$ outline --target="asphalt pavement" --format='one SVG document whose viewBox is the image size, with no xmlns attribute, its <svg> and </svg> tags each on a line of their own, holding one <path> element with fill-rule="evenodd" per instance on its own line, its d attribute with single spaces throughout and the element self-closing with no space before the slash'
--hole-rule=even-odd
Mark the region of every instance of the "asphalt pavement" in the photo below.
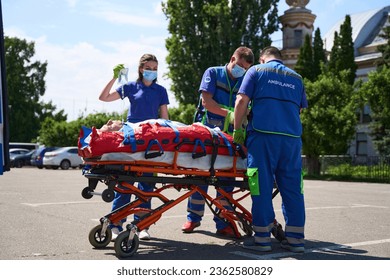
<svg viewBox="0 0 390 280">
<path fill-rule="evenodd" d="M 282 260 L 286 259 L 309 260 L 390 260 L 390 184 L 335 182 L 305 180 L 306 226 L 306 252 L 302 254 L 292 253 L 281 248 L 275 239 L 272 252 L 264 253 L 246 250 L 241 247 L 242 239 L 226 239 L 216 236 L 212 213 L 208 209 L 200 227 L 190 234 L 181 233 L 181 226 L 186 220 L 186 200 L 164 213 L 158 221 L 148 230 L 153 238 L 149 241 L 140 241 L 138 251 L 130 258 L 134 260 Z M 82 189 L 88 185 L 87 179 L 83 176 L 80 169 L 64 170 L 50 170 L 24 167 L 14 168 L 0 176 L 0 211 L 1 215 L 0 240 L 0 260 L 117 260 L 113 243 L 102 249 L 94 249 L 88 241 L 89 231 L 99 223 L 99 219 L 110 212 L 111 203 L 104 202 L 100 196 L 95 196 L 90 199 L 84 199 L 81 195 Z M 274 208 L 279 221 L 284 224 L 280 206 L 280 195 L 274 199 Z M 173 200 L 183 193 L 176 190 L 168 190 L 163 194 Z M 240 203 L 250 211 L 250 197 Z M 96 190 L 103 191 L 105 184 L 99 184 Z M 210 186 L 208 194 L 214 194 L 215 190 Z"/>
</svg>

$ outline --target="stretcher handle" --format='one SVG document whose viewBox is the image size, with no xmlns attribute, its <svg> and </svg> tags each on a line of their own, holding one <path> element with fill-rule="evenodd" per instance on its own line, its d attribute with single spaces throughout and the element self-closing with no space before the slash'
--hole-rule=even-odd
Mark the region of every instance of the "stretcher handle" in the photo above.
<svg viewBox="0 0 390 280">
<path fill-rule="evenodd" d="M 164 152 L 163 149 L 161 145 L 157 139 L 154 139 L 150 140 L 147 147 L 145 151 L 145 158 L 148 159 L 155 158 L 160 156 L 165 153 Z M 153 146 L 156 145 L 159 147 L 159 151 L 157 151 L 149 152 L 152 146 Z"/>
<path fill-rule="evenodd" d="M 202 157 L 207 155 L 206 150 L 206 149 L 203 143 L 200 139 L 196 139 L 195 141 L 194 148 L 192 154 L 192 158 L 195 159 Z M 202 152 L 196 152 L 198 146 L 200 146 L 202 148 Z"/>
</svg>

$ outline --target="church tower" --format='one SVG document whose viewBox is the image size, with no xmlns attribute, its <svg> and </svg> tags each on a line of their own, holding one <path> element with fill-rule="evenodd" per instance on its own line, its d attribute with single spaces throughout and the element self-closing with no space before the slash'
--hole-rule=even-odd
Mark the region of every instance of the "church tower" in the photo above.
<svg viewBox="0 0 390 280">
<path fill-rule="evenodd" d="M 286 0 L 286 2 L 290 8 L 284 12 L 280 19 L 282 25 L 283 39 L 283 44 L 282 53 L 285 65 L 293 69 L 298 59 L 300 47 L 303 45 L 306 34 L 310 34 L 309 35 L 311 39 L 314 29 L 314 25 L 313 25 L 316 15 L 312 14 L 310 9 L 306 9 L 306 5 L 311 1 L 309 0 Z"/>
</svg>

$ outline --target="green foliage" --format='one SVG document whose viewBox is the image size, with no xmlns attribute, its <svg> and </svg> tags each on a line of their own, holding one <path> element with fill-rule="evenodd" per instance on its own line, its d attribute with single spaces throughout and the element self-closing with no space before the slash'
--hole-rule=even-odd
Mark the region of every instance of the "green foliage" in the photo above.
<svg viewBox="0 0 390 280">
<path fill-rule="evenodd" d="M 329 72 L 338 74 L 344 70 L 348 71 L 346 75 L 344 74 L 343 78 L 350 84 L 353 85 L 355 80 L 356 74 L 357 66 L 355 62 L 354 51 L 354 45 L 352 37 L 352 32 L 351 19 L 349 15 L 346 15 L 344 23 L 340 27 L 340 33 L 335 32 L 334 43 L 331 51 L 330 58 L 328 65 Z"/>
<path fill-rule="evenodd" d="M 373 122 L 370 125 L 371 129 L 371 134 L 373 138 L 373 142 L 376 148 L 381 155 L 390 155 L 390 68 L 384 65 L 380 70 L 376 71 L 370 72 L 368 76 L 368 81 L 363 84 L 360 90 L 362 95 L 366 96 L 371 109 L 371 114 Z"/>
<path fill-rule="evenodd" d="M 175 121 L 177 121 L 188 125 L 193 123 L 194 114 L 196 109 L 195 105 L 191 104 L 180 104 L 178 108 L 170 108 L 169 111 L 169 116 L 170 120 Z"/>
<path fill-rule="evenodd" d="M 35 44 L 22 39 L 7 37 L 6 35 L 5 40 L 5 54 L 6 76 L 9 101 L 9 113 L 10 141 L 19 142 L 29 142 L 36 138 L 42 122 L 46 117 L 51 117 L 59 121 L 67 120 L 63 110 L 54 114 L 56 108 L 51 102 L 47 103 L 40 101 L 40 97 L 44 95 L 45 91 L 45 83 L 44 78 L 47 71 L 47 62 L 42 63 L 38 61 L 32 61 L 35 54 Z"/>
<path fill-rule="evenodd" d="M 169 70 L 168 76 L 172 82 L 171 88 L 179 104 L 196 104 L 199 97 L 197 90 L 203 73 L 208 67 L 226 64 L 237 47 L 244 45 L 251 47 L 254 53 L 258 54 L 261 48 L 270 45 L 271 41 L 270 35 L 278 29 L 277 5 L 280 0 L 250 0 L 246 1 L 234 0 L 230 1 L 226 0 L 197 1 L 191 0 L 168 0 L 163 4 L 163 10 L 169 21 L 168 30 L 171 35 L 166 41 L 166 47 L 168 51 L 167 61 Z"/>
<path fill-rule="evenodd" d="M 39 132 L 39 137 L 38 141 L 42 144 L 49 146 L 55 146 L 59 147 L 66 146 L 77 146 L 77 143 L 80 130 L 82 126 L 88 127 L 90 128 L 94 126 L 99 128 L 105 124 L 109 119 L 116 120 L 120 120 L 124 117 L 115 113 L 111 114 L 101 113 L 95 114 L 90 114 L 86 117 L 81 117 L 76 120 L 71 122 L 61 121 L 56 121 L 52 118 L 46 118 L 42 124 L 42 126 Z"/>
<path fill-rule="evenodd" d="M 79 129 L 77 121 L 70 122 L 68 123 L 65 121 L 58 122 L 53 120 L 52 118 L 47 118 L 42 124 L 39 135 L 39 142 L 47 146 L 54 146 L 58 147 L 67 146 L 77 146 L 78 132 Z"/>
<path fill-rule="evenodd" d="M 313 54 L 310 35 L 309 37 L 308 33 L 305 37 L 303 46 L 300 49 L 300 51 L 298 59 L 296 64 L 294 68 L 294 70 L 298 72 L 302 77 L 312 81 L 315 79 L 313 68 Z"/>
<path fill-rule="evenodd" d="M 379 36 L 385 40 L 386 40 L 386 43 L 378 46 L 378 51 L 382 53 L 382 57 L 379 59 L 378 64 L 380 66 L 385 66 L 389 68 L 390 68 L 390 24 L 389 25 L 383 28 L 382 33 L 379 34 Z M 390 16 L 388 20 L 390 22 Z"/>
<path fill-rule="evenodd" d="M 360 165 L 340 164 L 342 165 L 332 166 L 328 167 L 324 176 L 329 179 L 331 178 L 337 180 L 361 181 L 382 182 L 389 182 L 390 174 L 390 165 L 383 165 L 383 164 L 367 166 L 365 165 Z"/>
<path fill-rule="evenodd" d="M 322 38 L 321 37 L 321 33 L 319 28 L 317 28 L 315 32 L 315 34 L 313 44 L 313 69 L 314 80 L 318 78 L 318 77 L 322 72 L 322 65 L 326 63 L 327 62 L 326 55 Z"/>
<path fill-rule="evenodd" d="M 310 158 L 317 158 L 321 155 L 328 154 L 345 154 L 349 144 L 354 135 L 357 122 L 355 115 L 356 110 L 360 104 L 356 100 L 355 88 L 345 81 L 346 71 L 339 73 L 340 78 L 329 74 L 320 76 L 316 82 L 305 81 L 307 97 L 308 98 L 309 108 L 304 110 L 301 116 L 304 131 L 302 136 L 303 144 L 303 153 Z"/>
<path fill-rule="evenodd" d="M 326 56 L 325 51 L 322 40 L 320 30 L 321 29 L 317 28 L 314 39 L 313 46 L 312 45 L 310 36 L 307 34 L 305 37 L 304 44 L 300 49 L 300 53 L 296 64 L 294 68 L 302 77 L 312 81 L 316 80 L 322 72 L 322 68 L 326 61 Z"/>
</svg>

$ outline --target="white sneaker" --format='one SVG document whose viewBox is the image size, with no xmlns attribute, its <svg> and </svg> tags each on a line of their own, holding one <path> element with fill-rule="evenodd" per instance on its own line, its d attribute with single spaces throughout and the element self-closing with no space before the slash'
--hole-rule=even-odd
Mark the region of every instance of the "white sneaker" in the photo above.
<svg viewBox="0 0 390 280">
<path fill-rule="evenodd" d="M 149 240 L 151 239 L 150 234 L 149 234 L 147 229 L 142 230 L 139 234 L 139 239 L 142 240 Z"/>
<path fill-rule="evenodd" d="M 117 237 L 120 233 L 119 229 L 116 227 L 114 227 L 111 229 L 112 235 L 111 241 L 115 241 Z"/>
</svg>

